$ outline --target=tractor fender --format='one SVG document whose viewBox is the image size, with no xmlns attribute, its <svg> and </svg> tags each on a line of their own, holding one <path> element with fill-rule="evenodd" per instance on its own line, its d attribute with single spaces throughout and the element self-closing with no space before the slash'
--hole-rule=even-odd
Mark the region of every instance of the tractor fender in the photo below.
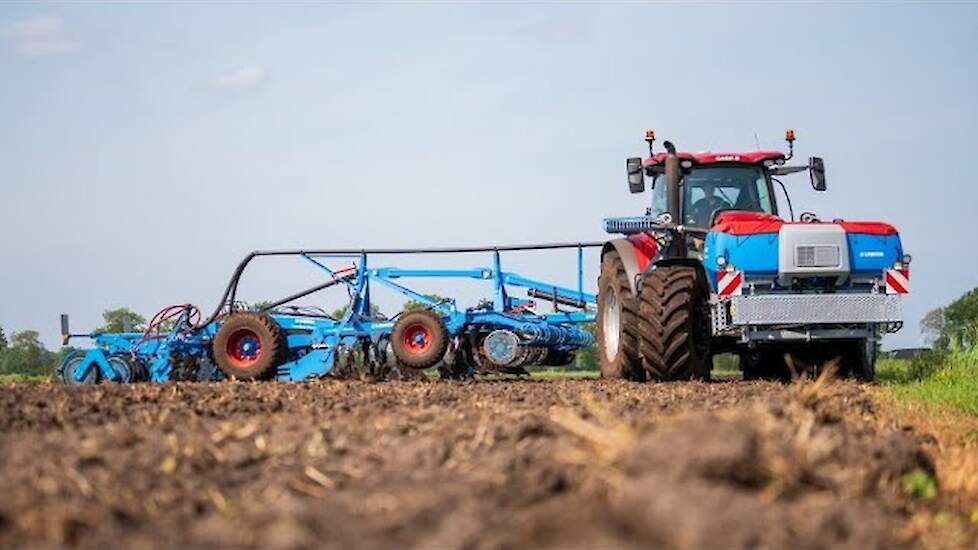
<svg viewBox="0 0 978 550">
<path fill-rule="evenodd" d="M 639 255 L 634 244 L 625 238 L 619 238 L 608 241 L 604 244 L 601 254 L 602 261 L 607 252 L 615 251 L 621 260 L 627 276 L 632 293 L 637 295 L 637 278 L 641 276 L 644 266 L 640 266 L 639 261 Z"/>
</svg>

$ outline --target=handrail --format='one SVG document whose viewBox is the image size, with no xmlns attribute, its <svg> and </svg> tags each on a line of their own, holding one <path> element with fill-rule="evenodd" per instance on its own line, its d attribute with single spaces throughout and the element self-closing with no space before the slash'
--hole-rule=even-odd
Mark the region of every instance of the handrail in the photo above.
<svg viewBox="0 0 978 550">
<path fill-rule="evenodd" d="M 564 242 L 472 247 L 389 248 L 333 249 L 303 249 L 257 250 L 246 255 L 236 267 L 214 312 L 202 325 L 212 323 L 220 317 L 226 305 L 233 302 L 241 276 L 250 262 L 257 257 L 272 256 L 302 256 L 335 255 L 365 256 L 369 254 L 429 254 L 518 251 L 592 248 L 604 246 L 605 241 L 583 241 L 581 242 Z"/>
</svg>

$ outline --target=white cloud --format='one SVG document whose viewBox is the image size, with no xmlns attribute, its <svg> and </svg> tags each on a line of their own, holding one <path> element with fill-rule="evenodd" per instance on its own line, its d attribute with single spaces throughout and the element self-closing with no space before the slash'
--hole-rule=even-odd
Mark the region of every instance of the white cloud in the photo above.
<svg viewBox="0 0 978 550">
<path fill-rule="evenodd" d="M 71 53 L 79 49 L 81 42 L 66 26 L 60 15 L 40 15 L 24 20 L 12 23 L 2 28 L 2 34 L 13 43 L 14 51 L 22 57 L 37 57 L 59 55 Z"/>
<path fill-rule="evenodd" d="M 220 90 L 229 91 L 242 91 L 254 88 L 260 85 L 266 79 L 266 73 L 264 69 L 256 66 L 249 65 L 243 66 L 225 74 L 221 75 L 213 81 L 213 87 Z"/>
</svg>

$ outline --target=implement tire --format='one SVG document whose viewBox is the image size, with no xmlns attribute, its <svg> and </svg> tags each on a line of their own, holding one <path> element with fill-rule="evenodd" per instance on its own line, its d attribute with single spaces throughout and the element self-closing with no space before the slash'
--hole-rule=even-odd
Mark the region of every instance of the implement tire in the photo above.
<svg viewBox="0 0 978 550">
<path fill-rule="evenodd" d="M 610 251 L 602 258 L 601 271 L 598 281 L 598 298 L 596 324 L 596 337 L 601 377 L 609 379 L 645 380 L 645 373 L 642 368 L 639 351 L 638 324 L 638 301 L 632 292 L 624 265 L 616 251 Z"/>
<path fill-rule="evenodd" d="M 439 363 L 445 356 L 449 342 L 448 332 L 444 322 L 437 312 L 430 310 L 421 310 L 403 313 L 394 325 L 391 337 L 391 345 L 398 360 L 402 365 L 417 369 L 426 369 Z"/>
<path fill-rule="evenodd" d="M 639 297 L 639 344 L 643 367 L 650 379 L 658 381 L 689 380 L 695 378 L 708 378 L 711 366 L 708 297 L 696 268 L 682 265 L 659 266 L 644 276 Z"/>
<path fill-rule="evenodd" d="M 227 377 L 242 380 L 250 380 L 273 377 L 277 366 L 282 363 L 286 355 L 287 347 L 285 336 L 280 327 L 271 317 L 265 314 L 246 312 L 237 312 L 226 317 L 217 332 L 212 343 L 213 356 L 218 366 Z"/>
</svg>

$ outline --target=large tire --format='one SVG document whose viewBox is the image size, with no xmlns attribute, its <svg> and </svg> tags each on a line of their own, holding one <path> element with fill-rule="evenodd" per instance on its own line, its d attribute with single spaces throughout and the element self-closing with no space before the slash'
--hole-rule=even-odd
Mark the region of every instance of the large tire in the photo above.
<svg viewBox="0 0 978 550">
<path fill-rule="evenodd" d="M 739 355 L 741 368 L 744 380 L 790 381 L 792 375 L 784 359 L 785 350 L 774 347 L 767 346 L 743 352 Z"/>
<path fill-rule="evenodd" d="M 847 344 L 841 359 L 843 374 L 862 382 L 873 382 L 875 378 L 876 346 L 876 342 L 869 339 L 862 339 Z"/>
<path fill-rule="evenodd" d="M 394 353 L 401 364 L 412 368 L 423 369 L 431 367 L 442 361 L 448 348 L 449 338 L 446 326 L 441 317 L 437 312 L 430 310 L 421 310 L 403 313 L 394 325 L 391 337 L 391 343 Z"/>
<path fill-rule="evenodd" d="M 267 314 L 244 312 L 236 312 L 225 318 L 212 343 L 213 356 L 218 366 L 227 377 L 243 380 L 250 380 L 273 377 L 277 366 L 283 362 L 287 351 L 287 342 L 279 325 Z"/>
<path fill-rule="evenodd" d="M 644 276 L 640 290 L 639 319 L 640 352 L 644 369 L 651 380 L 664 381 L 687 380 L 694 378 L 707 379 L 711 368 L 708 295 L 697 269 L 689 266 L 659 266 Z"/>
<path fill-rule="evenodd" d="M 600 369 L 602 378 L 636 380 L 640 381 L 645 379 L 645 373 L 641 364 L 638 339 L 638 300 L 632 292 L 624 265 L 616 251 L 609 251 L 602 259 L 601 271 L 598 281 L 598 307 L 596 321 L 596 338 Z"/>
</svg>

